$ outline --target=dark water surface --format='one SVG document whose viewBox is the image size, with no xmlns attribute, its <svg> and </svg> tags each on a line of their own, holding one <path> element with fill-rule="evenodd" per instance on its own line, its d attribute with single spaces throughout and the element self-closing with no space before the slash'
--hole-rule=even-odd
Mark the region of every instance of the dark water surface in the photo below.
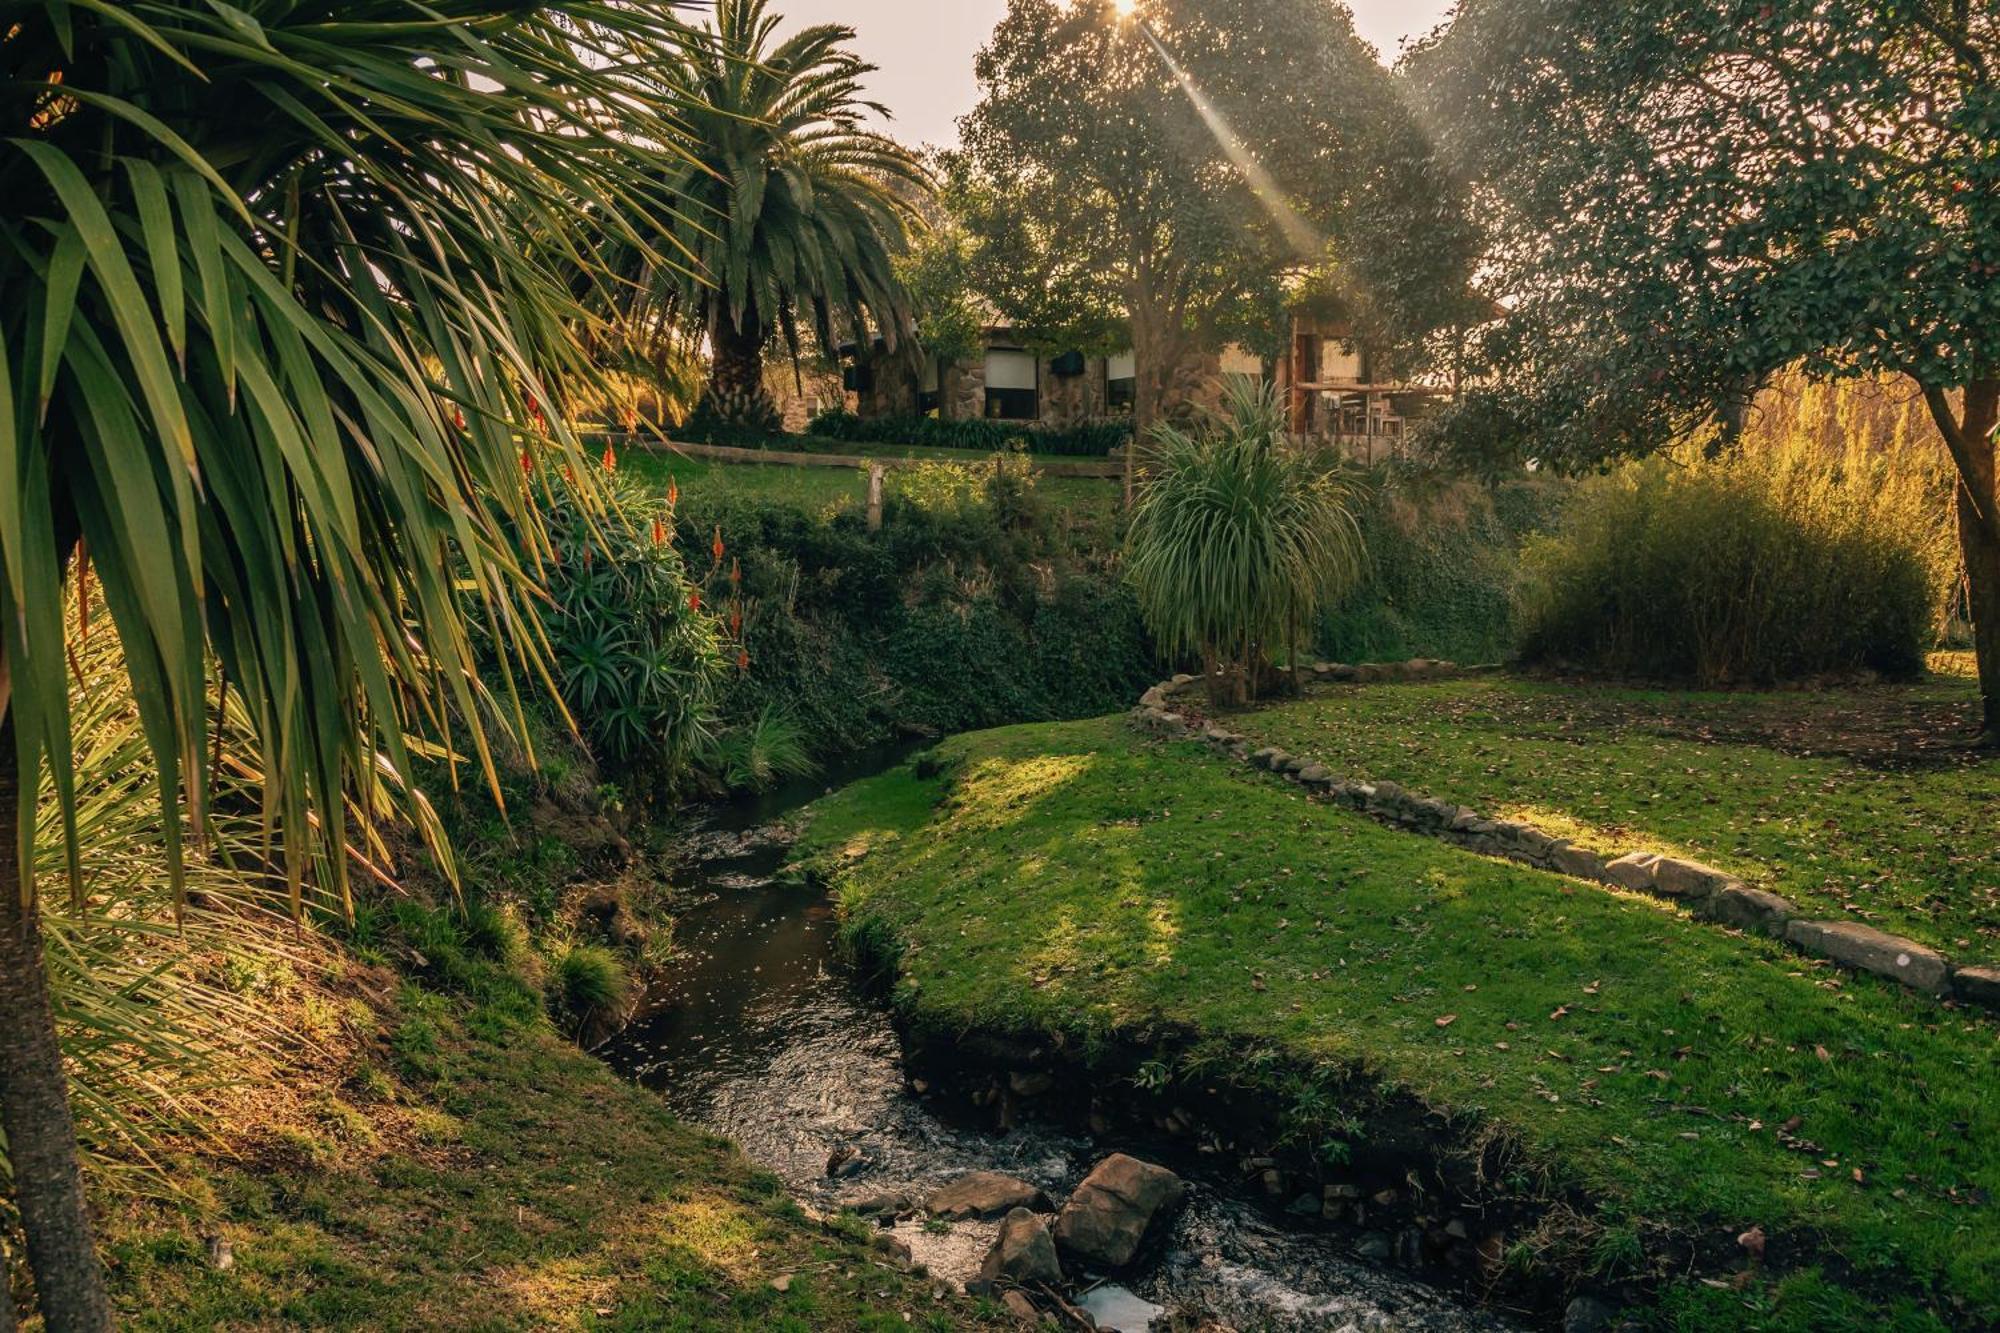
<svg viewBox="0 0 2000 1333">
<path fill-rule="evenodd" d="M 833 906 L 813 892 L 779 880 L 800 808 L 832 786 L 883 770 L 908 754 L 893 750 L 865 756 L 843 771 L 755 802 L 719 808 L 691 841 L 685 900 L 675 920 L 678 960 L 637 1021 L 600 1053 L 614 1066 L 659 1093 L 684 1117 L 737 1141 L 752 1159 L 781 1177 L 801 1202 L 827 1211 L 888 1189 L 923 1194 L 971 1170 L 999 1170 L 1037 1184 L 1059 1201 L 1103 1155 L 1124 1147 L 1029 1122 L 1004 1134 L 949 1122 L 907 1087 L 899 1040 L 887 1014 L 841 967 Z M 1289 1228 L 1259 1204 L 1235 1197 L 1227 1182 L 1195 1174 L 1187 1207 L 1151 1265 L 1121 1286 L 1102 1285 L 1083 1299 L 1102 1327 L 1141 1331 L 1167 1310 L 1212 1314 L 1239 1330 L 1496 1330 L 1506 1325 L 1398 1276 L 1356 1263 L 1334 1239 Z M 974 1274 L 995 1233 L 993 1224 L 960 1223 L 938 1233 L 912 1221 L 896 1230 L 934 1274 L 961 1282 Z M 866 1166 L 848 1178 L 830 1179 L 826 1166 L 834 1151 L 859 1154 Z"/>
</svg>

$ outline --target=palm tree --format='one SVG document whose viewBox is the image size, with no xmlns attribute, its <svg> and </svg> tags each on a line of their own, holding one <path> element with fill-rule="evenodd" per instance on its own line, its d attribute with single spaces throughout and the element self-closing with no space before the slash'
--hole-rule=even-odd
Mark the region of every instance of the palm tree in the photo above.
<svg viewBox="0 0 2000 1333">
<path fill-rule="evenodd" d="M 844 335 L 868 346 L 879 335 L 892 349 L 911 333 L 913 321 L 895 263 L 918 219 L 913 200 L 929 190 L 927 174 L 907 149 L 862 127 L 863 115 L 883 109 L 861 99 L 861 82 L 874 69 L 846 49 L 854 30 L 836 25 L 812 26 L 779 43 L 775 38 L 780 18 L 767 12 L 766 0 L 717 0 L 709 39 L 691 49 L 684 79 L 699 105 L 689 119 L 698 161 L 669 183 L 691 201 L 659 249 L 691 258 L 687 267 L 657 273 L 648 302 L 663 325 L 707 341 L 713 357 L 703 414 L 730 424 L 770 429 L 777 423 L 763 377 L 765 352 L 776 337 L 795 361 L 807 328 L 829 352 Z"/>
<path fill-rule="evenodd" d="M 448 718 L 491 778 L 474 665 L 475 639 L 532 668 L 537 659 L 527 615 L 540 537 L 521 463 L 561 455 L 588 474 L 551 404 L 591 369 L 585 346 L 608 338 L 606 244 L 637 245 L 666 226 L 662 158 L 681 137 L 681 100 L 657 81 L 680 58 L 687 32 L 659 6 L 504 0 L 14 0 L 0 8 L 0 56 L 11 77 L 0 92 L 0 193 L 0 557 L 0 1116 L 40 1309 L 55 1333 L 109 1328 L 109 1307 L 88 1221 L 47 982 L 30 810 L 45 777 L 53 787 L 72 900 L 83 897 L 62 610 L 66 590 L 92 575 L 119 637 L 158 784 L 171 879 L 180 886 L 184 839 L 209 825 L 211 686 L 217 672 L 258 745 L 274 882 L 299 912 L 317 848 L 349 840 L 344 793 L 366 788 L 381 765 L 407 772 L 406 727 L 442 733 Z M 347 904 L 343 858 L 331 854 L 311 889 Z M 602 240 L 577 230 L 582 217 L 612 219 Z"/>
<path fill-rule="evenodd" d="M 1354 489 L 1326 460 L 1287 439 L 1285 408 L 1276 390 L 1264 384 L 1233 384 L 1221 418 L 1193 431 L 1157 426 L 1147 480 L 1133 513 L 1127 544 L 1128 574 L 1149 627 L 1165 653 L 1201 658 L 1212 698 L 1219 703 L 1246 703 L 1280 651 L 1295 661 L 1301 632 L 1328 602 L 1350 590 L 1366 569 L 1366 549 L 1353 511 Z"/>
</svg>

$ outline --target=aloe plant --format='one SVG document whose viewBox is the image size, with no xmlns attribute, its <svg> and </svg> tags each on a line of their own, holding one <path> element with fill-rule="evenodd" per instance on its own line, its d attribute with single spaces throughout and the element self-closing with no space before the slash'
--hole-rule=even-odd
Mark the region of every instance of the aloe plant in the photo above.
<svg viewBox="0 0 2000 1333">
<path fill-rule="evenodd" d="M 534 5 L 492 0 L 16 0 L 0 9 L 1 135 L 0 306 L 0 1006 L 0 1115 L 40 1310 L 53 1331 L 106 1329 L 111 1316 L 86 1214 L 44 963 L 32 809 L 46 779 L 73 911 L 89 914 L 61 609 L 66 588 L 93 575 L 122 644 L 138 721 L 157 771 L 162 861 L 176 890 L 184 883 L 185 835 L 211 822 L 213 663 L 259 748 L 254 775 L 283 898 L 296 913 L 310 890 L 349 903 L 345 847 L 379 811 L 347 796 L 410 762 L 405 730 L 435 733 L 492 777 L 481 720 L 506 714 L 478 698 L 473 643 L 493 642 L 524 679 L 543 675 L 530 607 L 544 543 L 521 467 L 584 466 L 561 421 L 564 395 L 593 376 L 589 349 L 617 341 L 607 247 L 635 248 L 672 227 L 669 181 L 689 105 L 660 73 L 677 67 L 689 36 L 668 8 L 570 0 Z"/>
</svg>

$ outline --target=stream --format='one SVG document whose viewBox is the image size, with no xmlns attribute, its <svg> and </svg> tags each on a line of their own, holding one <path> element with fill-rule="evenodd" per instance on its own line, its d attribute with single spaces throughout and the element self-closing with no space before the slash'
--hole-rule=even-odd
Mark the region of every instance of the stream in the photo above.
<svg viewBox="0 0 2000 1333">
<path fill-rule="evenodd" d="M 637 1020 L 599 1052 L 616 1069 L 659 1093 L 681 1117 L 737 1141 L 752 1160 L 779 1176 L 802 1203 L 826 1212 L 885 1191 L 906 1191 L 918 1197 L 973 1170 L 996 1170 L 1037 1185 L 1059 1202 L 1104 1155 L 1127 1148 L 1026 1119 L 1005 1134 L 954 1120 L 910 1087 L 892 1018 L 841 965 L 833 904 L 780 876 L 802 807 L 834 785 L 884 770 L 908 755 L 906 749 L 871 754 L 818 781 L 715 809 L 691 836 L 676 924 L 677 964 L 652 992 Z M 1509 1326 L 1426 1287 L 1349 1257 L 1335 1239 L 1287 1224 L 1282 1212 L 1240 1194 L 1235 1182 L 1183 1162 L 1167 1162 L 1189 1179 L 1188 1203 L 1143 1268 L 1077 1298 L 1102 1328 L 1138 1333 L 1167 1327 L 1169 1314 L 1249 1330 L 1498 1330 Z M 997 1231 L 997 1223 L 905 1221 L 895 1233 L 934 1275 L 960 1284 L 974 1276 Z M 828 1175 L 829 1158 L 859 1153 L 860 1170 L 837 1180 Z"/>
</svg>

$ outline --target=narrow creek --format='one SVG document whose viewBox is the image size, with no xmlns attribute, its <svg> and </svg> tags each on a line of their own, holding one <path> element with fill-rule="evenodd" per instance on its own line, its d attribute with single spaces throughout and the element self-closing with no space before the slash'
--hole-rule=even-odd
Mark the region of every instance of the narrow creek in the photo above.
<svg viewBox="0 0 2000 1333">
<path fill-rule="evenodd" d="M 1026 1120 L 1004 1133 L 959 1121 L 942 1102 L 912 1090 L 891 1016 L 841 963 L 835 908 L 822 897 L 780 876 L 802 807 L 836 784 L 885 770 L 908 753 L 892 749 L 864 757 L 817 781 L 711 811 L 690 839 L 676 926 L 678 960 L 634 1023 L 599 1052 L 616 1069 L 656 1091 L 683 1117 L 734 1140 L 808 1206 L 830 1211 L 866 1196 L 902 1191 L 919 1197 L 974 1170 L 998 1171 L 1026 1180 L 1059 1201 L 1110 1152 L 1142 1149 Z M 1086 1291 L 1077 1301 L 1106 1330 L 1166 1329 L 1169 1315 L 1216 1320 L 1236 1330 L 1498 1330 L 1509 1326 L 1419 1284 L 1353 1260 L 1331 1237 L 1313 1233 L 1199 1164 L 1167 1161 L 1189 1179 L 1188 1204 L 1142 1269 Z M 997 1232 L 997 1223 L 904 1221 L 894 1231 L 933 1274 L 961 1284 L 975 1275 Z M 828 1174 L 835 1153 L 856 1160 L 839 1179 Z"/>
</svg>

